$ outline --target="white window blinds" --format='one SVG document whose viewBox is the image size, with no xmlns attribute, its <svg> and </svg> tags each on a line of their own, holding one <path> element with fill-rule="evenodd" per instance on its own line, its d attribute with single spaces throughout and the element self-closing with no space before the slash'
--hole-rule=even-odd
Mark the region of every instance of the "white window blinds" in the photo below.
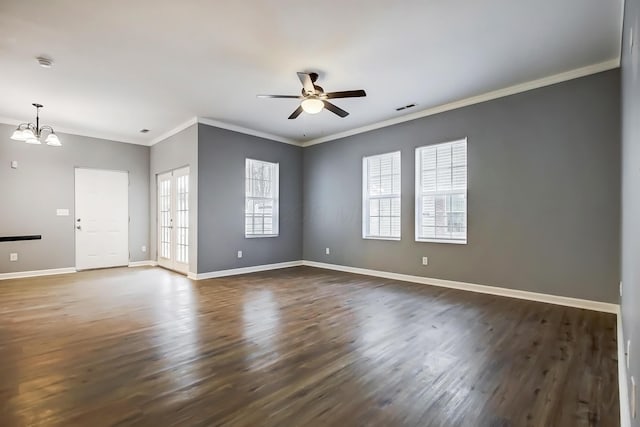
<svg viewBox="0 0 640 427">
<path fill-rule="evenodd" d="M 416 148 L 416 241 L 456 243 L 467 243 L 467 140 L 456 141 Z"/>
<path fill-rule="evenodd" d="M 251 159 L 246 159 L 245 172 L 246 183 L 245 190 L 245 237 L 270 237 L 277 236 L 279 231 L 278 226 L 279 223 L 278 218 L 279 202 L 278 198 L 279 186 L 279 164 Z"/>
<path fill-rule="evenodd" d="M 401 156 L 399 151 L 395 152 L 363 158 L 363 238 L 399 240 L 401 236 L 401 210 L 400 206 L 401 192 Z"/>
</svg>

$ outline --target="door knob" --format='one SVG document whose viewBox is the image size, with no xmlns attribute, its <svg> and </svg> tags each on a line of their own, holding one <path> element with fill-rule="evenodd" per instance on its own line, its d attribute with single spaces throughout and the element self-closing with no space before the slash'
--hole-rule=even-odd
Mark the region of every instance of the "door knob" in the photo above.
<svg viewBox="0 0 640 427">
<path fill-rule="evenodd" d="M 75 227 L 79 230 L 81 230 L 81 226 L 79 225 L 78 225 Z"/>
</svg>

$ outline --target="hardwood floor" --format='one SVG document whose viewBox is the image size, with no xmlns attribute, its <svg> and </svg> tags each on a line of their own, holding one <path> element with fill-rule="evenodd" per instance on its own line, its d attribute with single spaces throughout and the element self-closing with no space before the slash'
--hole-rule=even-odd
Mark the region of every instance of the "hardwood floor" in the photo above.
<svg viewBox="0 0 640 427">
<path fill-rule="evenodd" d="M 194 282 L 159 268 L 126 268 L 0 282 L 0 425 L 5 427 L 26 425 L 277 426 L 619 426 L 615 315 L 304 267 L 248 275 Z"/>
</svg>

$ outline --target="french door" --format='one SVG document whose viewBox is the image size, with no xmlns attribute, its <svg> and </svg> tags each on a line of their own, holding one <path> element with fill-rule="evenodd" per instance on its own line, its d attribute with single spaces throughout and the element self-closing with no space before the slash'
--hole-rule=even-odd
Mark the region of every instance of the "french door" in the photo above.
<svg viewBox="0 0 640 427">
<path fill-rule="evenodd" d="M 129 223 L 128 202 L 128 172 L 75 168 L 75 232 L 76 266 L 78 270 L 123 266 L 128 265 L 129 259 L 128 227 Z"/>
<path fill-rule="evenodd" d="M 189 166 L 158 175 L 157 180 L 157 238 L 157 261 L 160 266 L 184 273 L 188 273 L 190 251 L 189 230 Z"/>
</svg>

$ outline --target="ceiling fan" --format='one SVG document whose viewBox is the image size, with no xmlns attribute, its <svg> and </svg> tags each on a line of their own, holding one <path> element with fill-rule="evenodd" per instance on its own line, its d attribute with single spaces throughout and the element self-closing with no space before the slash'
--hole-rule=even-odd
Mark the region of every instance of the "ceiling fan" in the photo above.
<svg viewBox="0 0 640 427">
<path fill-rule="evenodd" d="M 297 74 L 303 86 L 301 96 L 291 95 L 257 95 L 258 98 L 280 98 L 297 99 L 301 100 L 300 105 L 287 119 L 295 119 L 304 111 L 310 114 L 317 114 L 325 108 L 342 118 L 349 116 L 348 112 L 327 101 L 327 100 L 341 98 L 362 97 L 366 96 L 365 90 L 357 90 L 334 92 L 325 93 L 323 88 L 315 84 L 318 78 L 318 73 L 310 73 L 298 72 Z"/>
</svg>

